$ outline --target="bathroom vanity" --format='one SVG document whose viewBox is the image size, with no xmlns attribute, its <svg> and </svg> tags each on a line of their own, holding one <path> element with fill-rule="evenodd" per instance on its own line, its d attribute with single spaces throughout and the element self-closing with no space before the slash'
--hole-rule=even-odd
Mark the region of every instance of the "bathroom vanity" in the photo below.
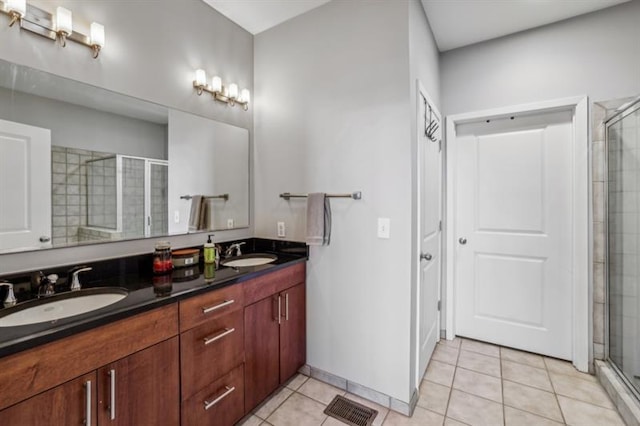
<svg viewBox="0 0 640 426">
<path fill-rule="evenodd" d="M 112 285 L 116 282 L 129 290 L 128 296 L 120 302 L 92 312 L 43 324 L 0 328 L 0 424 L 36 425 L 40 424 L 57 425 L 84 424 L 89 425 L 233 425 L 298 371 L 305 362 L 305 276 L 306 248 L 292 246 L 283 251 L 266 240 L 249 241 L 251 247 L 273 248 L 278 257 L 273 263 L 241 268 L 220 268 L 212 282 L 199 273 L 188 280 L 143 276 L 136 280 L 130 272 L 149 261 L 144 257 L 111 261 L 125 265 L 124 271 L 102 284 Z"/>
</svg>

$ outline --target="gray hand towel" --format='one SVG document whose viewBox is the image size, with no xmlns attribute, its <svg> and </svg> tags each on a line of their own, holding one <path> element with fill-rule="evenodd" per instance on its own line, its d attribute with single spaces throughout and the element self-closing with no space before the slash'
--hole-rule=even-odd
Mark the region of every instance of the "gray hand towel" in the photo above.
<svg viewBox="0 0 640 426">
<path fill-rule="evenodd" d="M 202 199 L 200 213 L 200 220 L 198 228 L 200 230 L 209 230 L 209 215 L 210 207 L 209 205 L 210 199 L 208 199 L 203 196 Z"/>
<path fill-rule="evenodd" d="M 200 195 L 194 195 L 191 200 L 191 204 L 189 222 L 188 231 L 191 232 L 199 230 L 201 219 L 201 213 L 203 197 Z"/>
<path fill-rule="evenodd" d="M 325 193 L 313 193 L 308 195 L 307 204 L 307 234 L 306 241 L 308 245 L 329 245 L 330 241 L 331 227 L 331 212 L 329 199 Z"/>
</svg>

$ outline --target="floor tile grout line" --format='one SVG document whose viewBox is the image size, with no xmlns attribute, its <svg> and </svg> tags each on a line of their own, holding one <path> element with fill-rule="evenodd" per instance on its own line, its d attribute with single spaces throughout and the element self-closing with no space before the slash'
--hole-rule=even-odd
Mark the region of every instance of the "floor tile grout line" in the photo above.
<svg viewBox="0 0 640 426">
<path fill-rule="evenodd" d="M 524 383 L 518 382 L 512 379 L 507 378 L 503 378 L 504 381 L 509 381 L 507 382 L 513 383 L 524 386 L 528 388 L 534 389 L 553 394 L 555 394 L 555 391 L 553 390 L 553 386 L 551 383 L 552 389 L 552 390 L 543 389 L 539 387 L 534 386 Z"/>
<path fill-rule="evenodd" d="M 573 397 L 561 394 L 556 394 L 557 396 L 561 396 L 564 398 L 569 399 L 573 401 L 579 402 L 583 404 L 589 405 L 596 408 L 601 409 L 618 412 L 617 408 L 616 407 L 614 403 L 614 408 L 606 407 L 599 405 L 586 401 Z"/>
<path fill-rule="evenodd" d="M 459 359 L 460 357 L 462 343 L 461 341 L 458 347 L 458 354 L 456 358 L 456 364 L 454 367 L 453 375 L 450 386 L 448 387 L 449 389 L 447 401 L 446 406 L 444 412 L 445 412 L 443 422 L 444 424 L 444 422 L 448 416 L 449 408 L 453 390 L 453 384 L 455 380 L 455 376 L 457 371 Z"/>
<path fill-rule="evenodd" d="M 291 391 L 291 393 L 273 410 L 266 416 L 267 418 L 263 418 L 257 415 L 257 411 L 259 411 L 259 409 L 254 409 L 253 414 L 254 415 L 262 420 L 266 422 L 268 418 L 269 417 L 279 409 L 296 391 L 293 390 L 285 386 L 283 387 L 282 387 L 278 390 L 270 395 L 269 399 L 270 401 L 272 397 L 276 395 L 276 393 L 282 391 L 283 389 L 287 389 Z M 266 405 L 266 400 L 264 405 Z M 259 407 L 261 408 L 263 405 Z"/>
</svg>

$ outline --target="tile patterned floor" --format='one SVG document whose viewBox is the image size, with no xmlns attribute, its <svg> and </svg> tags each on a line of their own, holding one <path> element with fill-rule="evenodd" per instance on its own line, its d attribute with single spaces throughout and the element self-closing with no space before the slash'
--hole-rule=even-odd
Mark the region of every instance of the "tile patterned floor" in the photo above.
<svg viewBox="0 0 640 426">
<path fill-rule="evenodd" d="M 594 376 L 578 372 L 570 363 L 537 355 L 466 339 L 456 339 L 452 341 L 442 341 L 437 346 L 420 387 L 420 397 L 412 417 L 407 417 L 312 378 L 299 374 L 239 424 L 246 426 L 262 425 L 267 426 L 339 426 L 345 424 L 323 414 L 324 409 L 336 394 L 345 396 L 379 411 L 373 426 L 443 425 L 448 426 L 464 425 L 549 426 L 566 424 L 576 426 L 625 425 L 609 398 Z"/>
</svg>

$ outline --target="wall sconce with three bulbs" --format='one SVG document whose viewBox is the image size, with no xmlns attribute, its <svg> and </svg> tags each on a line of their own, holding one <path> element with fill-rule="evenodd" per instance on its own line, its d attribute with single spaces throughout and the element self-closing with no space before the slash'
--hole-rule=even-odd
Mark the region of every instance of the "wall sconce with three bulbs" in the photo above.
<svg viewBox="0 0 640 426">
<path fill-rule="evenodd" d="M 59 40 L 60 44 L 65 48 L 67 40 L 71 40 L 75 42 L 90 47 L 93 53 L 93 58 L 97 58 L 101 50 L 104 46 L 105 38 L 104 26 L 95 22 L 91 23 L 89 37 L 73 30 L 73 26 L 72 11 L 62 7 L 57 7 L 55 17 L 50 13 L 31 5 L 27 5 L 26 0 L 3 0 L 0 12 L 7 14 L 10 18 L 9 27 L 13 26 L 17 21 L 21 28 L 53 40 Z"/>
<path fill-rule="evenodd" d="M 220 77 L 216 76 L 212 77 L 211 85 L 207 84 L 205 70 L 199 69 L 195 73 L 195 79 L 193 82 L 193 86 L 196 90 L 198 95 L 201 95 L 206 92 L 212 95 L 215 100 L 226 103 L 233 107 L 236 104 L 241 105 L 246 112 L 250 101 L 250 91 L 247 89 L 243 89 L 239 92 L 237 84 L 232 83 L 227 87 L 223 85 Z"/>
</svg>

